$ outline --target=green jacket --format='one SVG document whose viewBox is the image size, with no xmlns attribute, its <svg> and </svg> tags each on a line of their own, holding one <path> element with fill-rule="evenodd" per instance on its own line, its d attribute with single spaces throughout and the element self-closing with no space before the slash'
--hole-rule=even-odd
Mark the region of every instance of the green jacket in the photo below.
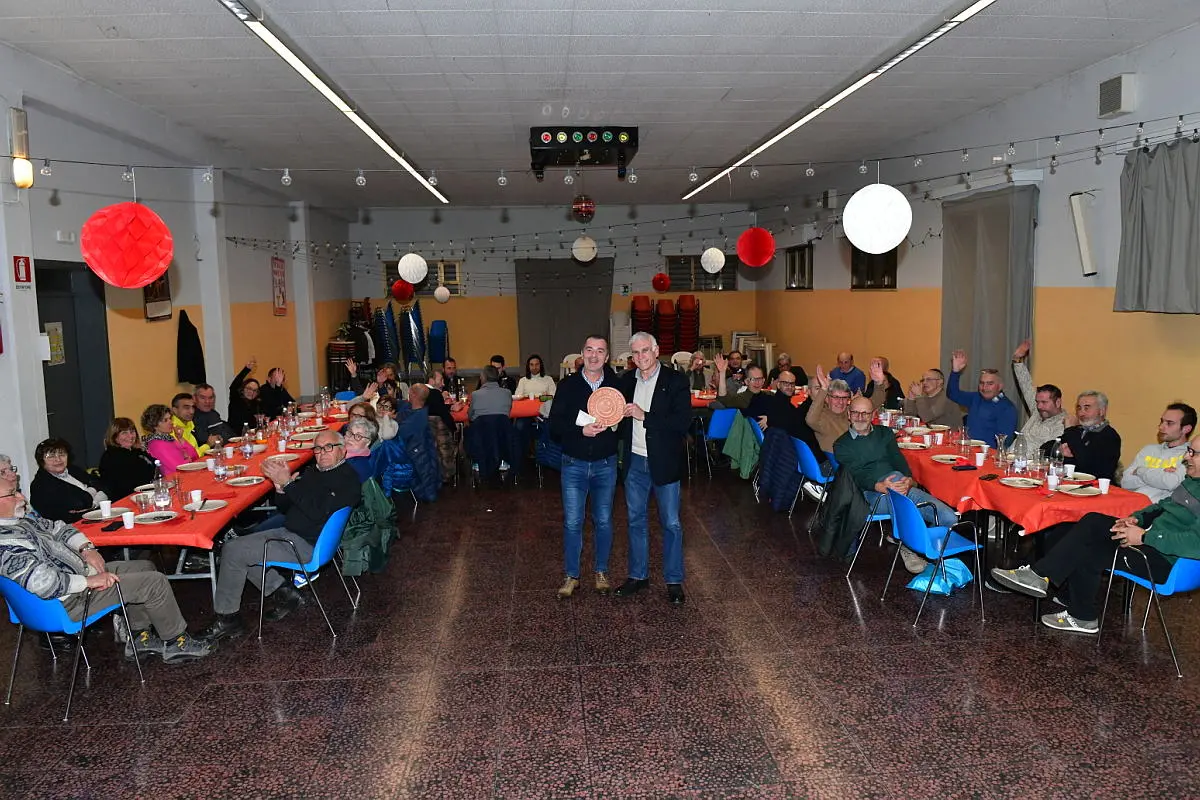
<svg viewBox="0 0 1200 800">
<path fill-rule="evenodd" d="M 911 472 L 896 443 L 895 436 L 889 428 L 875 425 L 869 434 L 855 438 L 850 430 L 834 442 L 834 457 L 842 468 L 849 471 L 859 489 L 863 491 L 874 491 L 875 484 L 889 473 L 896 472 L 911 477 Z"/>
<path fill-rule="evenodd" d="M 732 468 L 738 471 L 739 475 L 742 479 L 749 479 L 758 463 L 760 447 L 757 438 L 752 429 L 749 418 L 737 413 L 721 452 L 730 457 Z"/>
<path fill-rule="evenodd" d="M 1143 543 L 1153 546 L 1173 563 L 1179 557 L 1200 559 L 1200 517 L 1186 506 L 1168 497 L 1133 514 L 1139 527 L 1148 528 Z M 1200 501 L 1200 478 L 1186 477 L 1175 492 L 1183 491 Z"/>
<path fill-rule="evenodd" d="M 352 512 L 341 541 L 342 573 L 348 576 L 359 576 L 368 571 L 379 572 L 385 567 L 391 542 L 396 538 L 395 513 L 393 504 L 373 477 L 362 484 L 362 499 Z"/>
</svg>

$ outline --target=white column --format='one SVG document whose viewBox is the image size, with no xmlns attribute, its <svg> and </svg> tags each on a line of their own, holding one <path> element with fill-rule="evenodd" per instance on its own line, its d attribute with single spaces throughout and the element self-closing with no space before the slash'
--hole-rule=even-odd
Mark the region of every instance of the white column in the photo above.
<svg viewBox="0 0 1200 800">
<path fill-rule="evenodd" d="M 291 257 L 288 276 L 288 289 L 293 301 L 296 335 L 300 395 L 315 395 L 323 384 L 323 371 L 321 367 L 325 352 L 319 352 L 315 338 L 315 308 L 311 251 L 305 246 L 301 246 L 295 255 Z M 293 242 L 306 243 L 310 241 L 310 224 L 307 203 L 294 201 L 291 205 L 294 219 L 289 225 L 289 239 Z"/>
<path fill-rule="evenodd" d="M 230 302 L 225 215 L 228 211 L 223 206 L 223 173 L 214 169 L 211 183 L 203 179 L 204 170 L 196 170 L 194 184 L 194 216 L 197 239 L 199 285 L 203 317 L 203 339 L 207 382 L 216 387 L 219 398 L 223 398 L 234 375 L 231 326 L 229 311 Z M 218 398 L 217 408 L 224 408 L 226 404 Z M 219 213 L 212 214 L 214 207 Z"/>
</svg>

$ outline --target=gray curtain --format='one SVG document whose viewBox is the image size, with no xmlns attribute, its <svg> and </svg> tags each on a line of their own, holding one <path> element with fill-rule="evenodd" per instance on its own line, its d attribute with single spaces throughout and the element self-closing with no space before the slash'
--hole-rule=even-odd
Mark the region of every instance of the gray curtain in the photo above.
<svg viewBox="0 0 1200 800">
<path fill-rule="evenodd" d="M 546 373 L 557 377 L 559 363 L 566 354 L 579 352 L 587 336 L 596 333 L 608 334 L 613 278 L 613 258 L 598 258 L 584 266 L 572 259 L 519 259 L 515 263 L 518 304 L 518 326 L 521 351 L 519 362 L 523 376 L 524 359 L 535 352 L 543 357 Z M 515 357 L 510 363 L 519 364 Z"/>
<path fill-rule="evenodd" d="M 999 368 L 1007 393 L 1022 411 L 1015 380 L 1010 370 L 1011 354 L 1019 343 L 1031 335 L 1034 270 L 1034 236 L 1039 191 L 1036 186 L 1016 186 L 943 203 L 943 268 L 941 345 L 942 365 L 949 378 L 950 353 L 957 348 L 968 351 L 968 370 L 962 381 L 962 389 L 974 390 L 980 368 Z"/>
<path fill-rule="evenodd" d="M 1200 217 L 1200 145 L 1184 138 L 1167 144 L 1160 144 L 1149 150 L 1137 149 L 1126 155 L 1121 179 L 1121 199 L 1122 221 L 1114 310 L 1200 314 Z"/>
</svg>

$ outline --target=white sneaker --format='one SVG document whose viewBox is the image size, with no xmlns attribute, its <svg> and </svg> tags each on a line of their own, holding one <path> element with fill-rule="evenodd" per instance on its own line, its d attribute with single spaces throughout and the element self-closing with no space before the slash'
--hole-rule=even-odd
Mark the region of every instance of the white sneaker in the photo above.
<svg viewBox="0 0 1200 800">
<path fill-rule="evenodd" d="M 499 470 L 502 471 L 507 471 L 510 467 L 506 460 L 502 460 L 500 463 Z"/>
<path fill-rule="evenodd" d="M 1085 621 L 1074 618 L 1064 609 L 1063 611 L 1046 614 L 1041 617 L 1042 624 L 1052 629 L 1085 634 L 1099 634 L 1099 624 L 1098 620 Z"/>
<path fill-rule="evenodd" d="M 998 568 L 992 568 L 991 577 L 998 583 L 1005 587 L 1044 600 L 1048 595 L 1049 580 L 1035 573 L 1030 566 L 1026 565 L 1014 570 L 1005 570 Z"/>
<path fill-rule="evenodd" d="M 822 502 L 825 496 L 825 488 L 809 481 L 805 481 L 803 484 L 803 488 L 806 494 L 815 501 Z"/>
</svg>

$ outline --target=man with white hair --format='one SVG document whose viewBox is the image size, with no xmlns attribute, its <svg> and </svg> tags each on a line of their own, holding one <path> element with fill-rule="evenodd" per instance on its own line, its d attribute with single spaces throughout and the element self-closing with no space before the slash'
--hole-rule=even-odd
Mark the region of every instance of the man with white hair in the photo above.
<svg viewBox="0 0 1200 800">
<path fill-rule="evenodd" d="M 13 463 L 10 457 L 4 454 L 0 454 L 0 494 L 19 488 L 20 478 L 16 467 Z"/>
<path fill-rule="evenodd" d="M 640 331 L 629 340 L 636 369 L 620 377 L 620 383 L 626 402 L 621 430 L 622 436 L 630 445 L 625 483 L 629 543 L 627 580 L 614 593 L 619 596 L 629 596 L 649 587 L 648 506 L 652 489 L 656 500 L 663 539 L 663 566 L 669 602 L 677 606 L 684 602 L 683 534 L 679 516 L 681 467 L 685 456 L 685 439 L 692 418 L 687 378 L 678 371 L 663 368 L 659 360 L 659 347 L 653 335 Z"/>
<path fill-rule="evenodd" d="M 1079 394 L 1076 403 L 1076 416 L 1078 424 L 1064 430 L 1062 438 L 1062 454 L 1066 463 L 1074 464 L 1076 470 L 1094 475 L 1098 478 L 1112 479 L 1116 476 L 1121 450 L 1121 437 L 1107 421 L 1108 398 L 1104 393 L 1096 390 L 1089 390 Z"/>
</svg>

